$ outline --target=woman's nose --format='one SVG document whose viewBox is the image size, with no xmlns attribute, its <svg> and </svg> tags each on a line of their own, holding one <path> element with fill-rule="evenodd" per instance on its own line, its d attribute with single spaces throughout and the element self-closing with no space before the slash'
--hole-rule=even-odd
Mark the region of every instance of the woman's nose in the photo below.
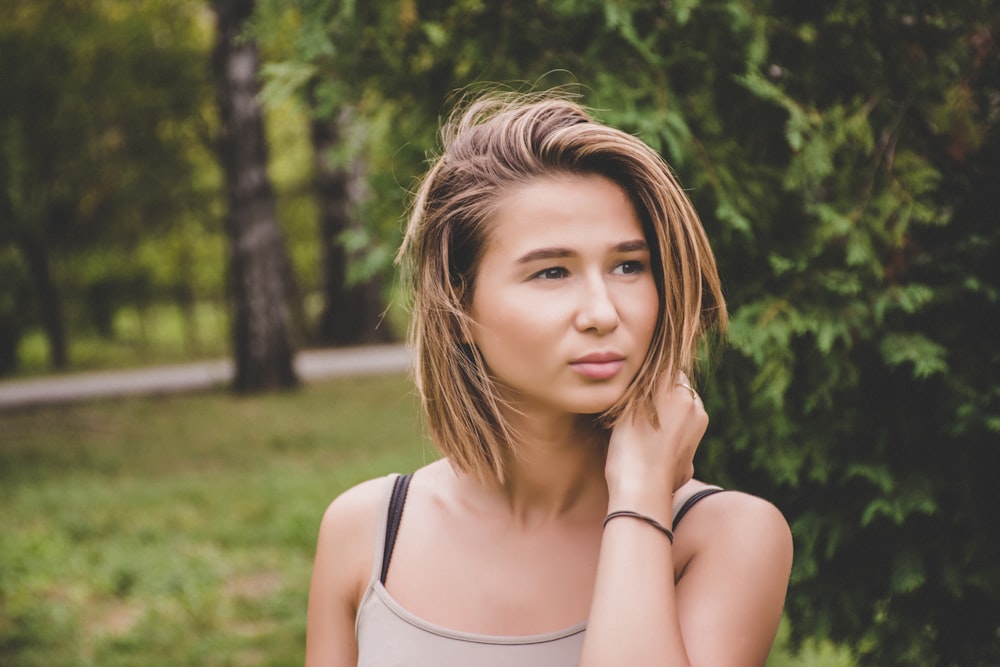
<svg viewBox="0 0 1000 667">
<path fill-rule="evenodd" d="M 580 301 L 577 307 L 575 326 L 581 331 L 602 334 L 610 333 L 616 329 L 620 321 L 618 311 L 603 279 L 592 278 L 586 281 L 580 295 Z"/>
</svg>

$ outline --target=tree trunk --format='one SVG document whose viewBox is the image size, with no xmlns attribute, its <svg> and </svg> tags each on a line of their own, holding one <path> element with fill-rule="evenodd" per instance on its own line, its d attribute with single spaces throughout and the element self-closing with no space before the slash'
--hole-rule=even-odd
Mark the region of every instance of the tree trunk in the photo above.
<svg viewBox="0 0 1000 667">
<path fill-rule="evenodd" d="M 319 343 L 327 345 L 344 345 L 379 342 L 391 339 L 391 333 L 381 317 L 385 309 L 380 282 L 376 277 L 351 285 L 348 279 L 348 268 L 352 259 L 341 240 L 342 234 L 358 224 L 352 213 L 364 194 L 363 165 L 360 159 L 354 157 L 347 167 L 334 163 L 331 157 L 350 118 L 350 110 L 345 108 L 331 118 L 312 117 L 310 134 L 315 157 L 315 188 L 320 211 L 320 244 L 321 248 L 324 304 L 318 329 Z"/>
<path fill-rule="evenodd" d="M 184 344 L 184 348 L 188 355 L 196 356 L 200 349 L 200 339 L 197 326 L 196 305 L 196 296 L 191 273 L 193 266 L 193 253 L 190 244 L 186 240 L 180 250 L 177 265 L 178 277 L 176 283 L 172 286 L 171 293 L 182 317 Z"/>
<path fill-rule="evenodd" d="M 50 367 L 55 370 L 65 369 L 68 363 L 68 347 L 65 321 L 60 293 L 52 277 L 48 253 L 45 245 L 33 238 L 21 238 L 16 241 L 27 266 L 36 292 L 43 329 L 48 343 Z"/>
<path fill-rule="evenodd" d="M 212 0 L 217 19 L 217 41 L 213 61 L 221 123 L 220 158 L 224 169 L 228 202 L 227 230 L 230 244 L 230 285 L 234 307 L 232 329 L 235 363 L 234 389 L 243 393 L 293 387 L 298 383 L 292 363 L 293 353 L 289 335 L 285 302 L 287 292 L 283 268 L 287 262 L 283 240 L 277 220 L 276 205 L 267 170 L 267 152 L 262 111 L 258 101 L 258 57 L 256 43 L 242 36 L 243 25 L 253 12 L 254 0 Z"/>
</svg>

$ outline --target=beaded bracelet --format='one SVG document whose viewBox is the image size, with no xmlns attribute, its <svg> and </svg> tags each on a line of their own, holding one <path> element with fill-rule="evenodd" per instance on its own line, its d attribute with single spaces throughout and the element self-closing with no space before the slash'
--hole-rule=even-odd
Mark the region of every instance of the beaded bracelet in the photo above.
<svg viewBox="0 0 1000 667">
<path fill-rule="evenodd" d="M 629 517 L 639 519 L 646 522 L 664 534 L 673 545 L 674 536 L 672 531 L 651 517 L 633 511 L 623 510 L 608 513 L 604 520 L 604 527 L 611 520 L 617 517 Z"/>
</svg>

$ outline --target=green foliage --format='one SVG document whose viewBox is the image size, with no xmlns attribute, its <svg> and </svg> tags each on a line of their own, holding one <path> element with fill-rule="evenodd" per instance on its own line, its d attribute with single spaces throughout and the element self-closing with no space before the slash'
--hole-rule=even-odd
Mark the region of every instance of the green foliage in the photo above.
<svg viewBox="0 0 1000 667">
<path fill-rule="evenodd" d="M 843 3 L 836 7 L 786 7 L 769 11 L 767 64 L 736 79 L 753 97 L 739 101 L 743 119 L 729 118 L 726 134 L 750 147 L 770 106 L 783 114 L 783 140 L 764 154 L 751 150 L 732 153 L 718 170 L 754 164 L 781 175 L 768 186 L 731 179 L 753 221 L 750 232 L 739 238 L 705 208 L 706 192 L 693 194 L 715 236 L 734 312 L 731 343 L 715 373 L 710 399 L 714 443 L 705 447 L 701 469 L 775 499 L 790 518 L 797 541 L 796 564 L 788 607 L 795 636 L 825 634 L 853 645 L 862 664 L 982 665 L 995 663 L 1000 616 L 1000 544 L 994 535 L 990 475 L 999 462 L 996 431 L 989 426 L 1000 411 L 994 322 L 999 320 L 995 266 L 1000 245 L 990 192 L 996 180 L 997 118 L 988 101 L 998 94 L 996 46 L 979 42 L 998 14 L 977 2 L 928 14 L 898 12 L 892 4 L 860 7 Z M 949 105 L 948 121 L 942 122 L 941 105 Z"/>
<path fill-rule="evenodd" d="M 13 209 L 13 227 L 49 225 L 43 231 L 54 235 L 52 240 L 61 244 L 138 238 L 152 221 L 159 220 L 196 197 L 177 176 L 187 168 L 184 135 L 203 131 L 199 101 L 206 99 L 193 5 L 188 3 L 186 18 L 177 11 L 179 3 L 149 0 L 143 3 L 56 3 L 48 2 L 14 3 L 12 20 L 5 21 L 1 48 L 19 65 L 7 74 L 3 111 L 6 155 L 13 161 L 4 191 Z"/>
<path fill-rule="evenodd" d="M 63 293 L 82 304 L 89 294 L 100 304 L 92 315 L 102 325 L 121 303 L 106 285 L 127 285 L 149 268 L 136 263 L 130 251 L 179 220 L 211 221 L 215 182 L 205 159 L 211 119 L 204 111 L 211 99 L 204 59 L 205 38 L 197 2 L 170 0 L 67 2 L 15 0 L 4 4 L 5 19 L 0 30 L 0 60 L 17 65 L 5 68 L 0 119 L 0 248 L 16 248 L 23 258 L 37 308 L 49 314 L 60 310 Z M 99 268 L 87 254 L 96 248 L 120 258 Z M 177 267 L 162 291 L 185 285 L 184 267 Z"/>
</svg>

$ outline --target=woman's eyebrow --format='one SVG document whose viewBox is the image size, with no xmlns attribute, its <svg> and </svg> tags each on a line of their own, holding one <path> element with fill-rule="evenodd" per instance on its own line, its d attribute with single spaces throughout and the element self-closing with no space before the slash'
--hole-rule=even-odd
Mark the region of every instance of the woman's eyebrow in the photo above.
<svg viewBox="0 0 1000 667">
<path fill-rule="evenodd" d="M 643 239 L 638 239 L 634 240 L 628 241 L 616 245 L 614 248 L 617 252 L 628 252 L 645 251 L 649 250 L 647 242 Z"/>
<path fill-rule="evenodd" d="M 577 255 L 577 251 L 570 248 L 554 247 L 549 247 L 532 250 L 518 258 L 517 263 L 519 264 L 528 263 L 539 260 L 545 260 L 570 257 Z M 643 251 L 648 251 L 648 243 L 643 239 L 636 239 L 618 243 L 611 247 L 613 251 L 619 253 L 625 253 Z"/>
<path fill-rule="evenodd" d="M 521 264 L 539 260 L 570 257 L 577 254 L 574 250 L 567 248 L 552 247 L 550 248 L 540 248 L 531 251 L 518 258 L 517 263 Z"/>
</svg>

